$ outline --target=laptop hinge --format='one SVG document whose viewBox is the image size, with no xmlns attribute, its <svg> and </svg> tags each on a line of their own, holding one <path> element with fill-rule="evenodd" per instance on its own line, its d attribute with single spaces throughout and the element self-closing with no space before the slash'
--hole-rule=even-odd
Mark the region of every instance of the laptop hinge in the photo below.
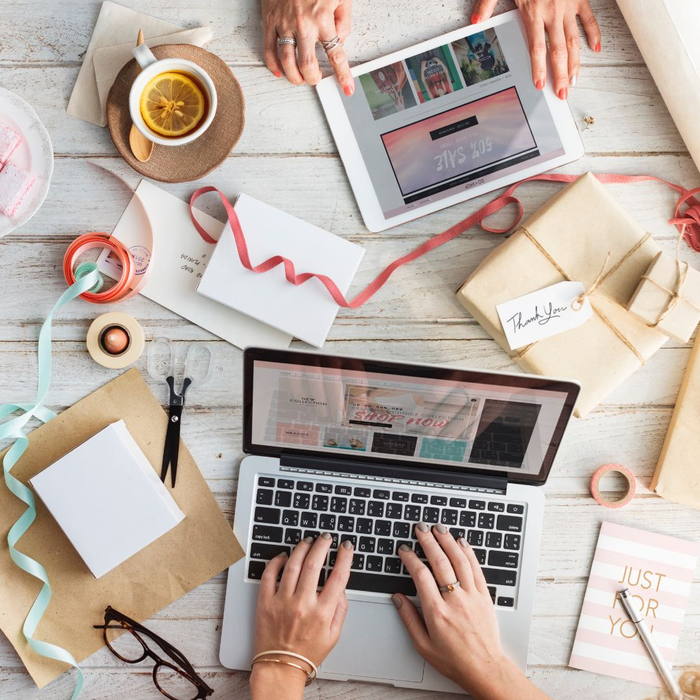
<svg viewBox="0 0 700 700">
<path fill-rule="evenodd" d="M 477 475 L 466 472 L 460 473 L 412 464 L 403 467 L 341 459 L 281 454 L 280 465 L 283 470 L 312 474 L 316 476 L 330 476 L 408 486 L 436 487 L 483 493 L 506 494 L 508 482 L 506 477 Z"/>
</svg>

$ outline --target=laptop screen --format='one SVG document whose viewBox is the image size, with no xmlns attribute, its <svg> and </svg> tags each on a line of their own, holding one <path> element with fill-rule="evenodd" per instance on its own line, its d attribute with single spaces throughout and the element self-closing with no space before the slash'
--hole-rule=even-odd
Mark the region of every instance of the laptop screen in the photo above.
<svg viewBox="0 0 700 700">
<path fill-rule="evenodd" d="M 291 352 L 246 350 L 246 445 L 250 451 L 266 454 L 299 453 L 358 458 L 461 470 L 520 475 L 519 481 L 544 481 L 579 390 L 576 384 L 520 375 L 510 375 Z"/>
</svg>

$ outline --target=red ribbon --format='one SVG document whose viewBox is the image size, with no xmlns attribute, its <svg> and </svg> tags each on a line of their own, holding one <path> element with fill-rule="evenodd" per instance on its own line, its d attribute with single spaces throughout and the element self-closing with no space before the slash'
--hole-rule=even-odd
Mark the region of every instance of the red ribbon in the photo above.
<svg viewBox="0 0 700 700">
<path fill-rule="evenodd" d="M 371 299 L 398 268 L 415 260 L 450 241 L 478 223 L 484 231 L 500 234 L 508 232 L 520 222 L 523 216 L 523 205 L 513 194 L 517 188 L 525 182 L 537 180 L 570 184 L 581 176 L 552 173 L 537 175 L 513 184 L 500 195 L 477 211 L 390 264 L 363 290 L 350 301 L 346 299 L 332 279 L 325 275 L 309 272 L 297 274 L 292 261 L 280 255 L 276 255 L 257 265 L 253 265 L 250 259 L 246 239 L 234 208 L 223 193 L 212 185 L 196 189 L 190 200 L 190 211 L 193 224 L 203 239 L 210 243 L 217 243 L 196 220 L 194 204 L 201 195 L 210 192 L 217 192 L 224 206 L 234 237 L 241 264 L 252 272 L 263 273 L 283 264 L 287 281 L 298 286 L 313 278 L 320 280 L 338 305 L 347 308 L 358 308 Z M 603 184 L 626 184 L 645 181 L 657 181 L 666 184 L 681 194 L 676 204 L 674 217 L 669 222 L 683 232 L 686 241 L 695 251 L 700 251 L 700 203 L 693 197 L 700 192 L 700 188 L 689 190 L 657 177 L 641 175 L 600 174 L 595 177 Z M 487 226 L 484 220 L 510 204 L 517 205 L 517 214 L 513 223 L 506 228 L 498 229 Z M 684 204 L 688 206 L 681 216 L 680 209 Z"/>
<path fill-rule="evenodd" d="M 75 265 L 78 258 L 88 250 L 98 248 L 106 248 L 117 257 L 123 273 L 120 279 L 111 287 L 102 292 L 84 292 L 79 296 L 83 299 L 94 304 L 102 304 L 122 301 L 136 294 L 141 289 L 131 289 L 134 283 L 135 275 L 135 264 L 131 251 L 120 241 L 107 233 L 88 233 L 80 236 L 71 243 L 64 256 L 63 269 L 65 279 L 69 287 L 76 282 Z"/>
</svg>

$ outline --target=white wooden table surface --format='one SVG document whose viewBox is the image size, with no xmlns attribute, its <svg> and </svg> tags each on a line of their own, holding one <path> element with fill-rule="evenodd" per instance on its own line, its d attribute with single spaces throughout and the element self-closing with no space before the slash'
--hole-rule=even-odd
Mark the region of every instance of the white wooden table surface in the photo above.
<svg viewBox="0 0 700 700">
<path fill-rule="evenodd" d="M 56 154 L 53 184 L 44 206 L 32 221 L 0 242 L 0 401 L 29 401 L 35 393 L 37 331 L 48 310 L 65 287 L 60 268 L 65 248 L 78 233 L 112 230 L 127 202 L 120 186 L 89 169 L 88 159 L 106 163 L 135 186 L 140 177 L 119 158 L 106 130 L 66 116 L 65 108 L 99 11 L 100 0 L 3 0 L 0 4 L 0 85 L 20 94 L 33 105 L 51 134 Z M 603 510 L 587 493 L 591 471 L 612 460 L 629 466 L 644 486 L 649 484 L 689 355 L 689 347 L 669 342 L 641 369 L 584 420 L 574 420 L 545 489 L 547 500 L 528 674 L 555 699 L 640 699 L 652 696 L 654 689 L 566 668 L 599 525 L 605 519 L 697 540 L 700 536 L 700 513 L 657 498 L 645 489 L 622 511 Z M 262 64 L 259 0 L 124 0 L 125 4 L 184 25 L 212 24 L 215 39 L 206 47 L 226 59 L 241 83 L 247 100 L 246 131 L 228 162 L 198 184 L 213 184 L 232 196 L 241 190 L 366 247 L 367 252 L 353 288 L 360 289 L 387 263 L 467 215 L 487 199 L 455 207 L 382 234 L 369 234 L 364 227 L 313 89 L 276 80 Z M 358 311 L 341 311 L 326 346 L 328 352 L 513 371 L 516 367 L 456 301 L 453 292 L 500 239 L 474 230 L 399 272 L 382 292 Z M 603 52 L 583 51 L 580 82 L 569 99 L 588 154 L 565 172 L 649 173 L 689 186 L 700 185 L 699 177 L 613 0 L 592 0 L 603 34 Z M 179 342 L 204 341 L 216 343 L 216 380 L 193 393 L 182 434 L 230 522 L 233 518 L 238 464 L 241 457 L 241 352 L 148 300 L 137 297 L 121 307 L 141 321 L 149 337 L 164 334 Z M 467 24 L 472 3 L 460 0 L 434 2 L 355 0 L 353 33 L 347 49 L 352 62 L 361 62 Z M 150 625 L 184 652 L 222 698 L 248 698 L 247 673 L 224 670 L 217 661 L 226 577 L 223 573 L 159 613 Z M 54 375 L 47 405 L 61 411 L 118 375 L 93 363 L 84 349 L 87 326 L 104 309 L 76 301 L 60 311 L 54 326 Z M 152 686 L 150 665 L 127 667 L 104 649 L 82 663 L 87 677 L 84 697 L 135 700 L 160 697 Z M 667 225 L 675 198 L 669 189 L 654 184 L 612 187 L 620 203 L 671 252 L 676 231 Z M 66 674 L 39 693 L 4 636 L 0 641 L 0 698 L 68 699 L 75 675 Z M 307 691 L 307 698 L 404 700 L 444 696 L 377 685 L 318 682 Z M 696 578 L 677 657 L 679 667 L 700 662 L 700 579 Z M 557 191 L 554 185 L 537 184 L 521 189 L 527 215 Z M 164 186 L 173 193 L 187 199 L 195 184 Z M 165 390 L 145 376 L 163 402 Z M 685 250 L 686 258 L 700 268 L 700 258 Z M 513 9 L 510 1 L 499 3 L 498 11 Z M 145 357 L 137 364 L 145 374 Z"/>
</svg>

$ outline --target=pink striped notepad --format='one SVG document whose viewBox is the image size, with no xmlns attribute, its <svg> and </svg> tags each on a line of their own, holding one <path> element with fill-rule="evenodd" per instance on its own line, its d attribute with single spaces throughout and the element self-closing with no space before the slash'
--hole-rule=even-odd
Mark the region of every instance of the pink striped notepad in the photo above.
<svg viewBox="0 0 700 700">
<path fill-rule="evenodd" d="M 638 637 L 635 626 L 628 618 L 617 596 L 617 591 L 629 587 L 639 608 L 644 611 L 647 623 L 666 660 L 672 665 L 682 627 L 700 547 L 697 543 L 611 523 L 603 522 L 601 528 L 569 664 L 572 667 L 656 686 L 663 686 L 642 641 Z"/>
</svg>

